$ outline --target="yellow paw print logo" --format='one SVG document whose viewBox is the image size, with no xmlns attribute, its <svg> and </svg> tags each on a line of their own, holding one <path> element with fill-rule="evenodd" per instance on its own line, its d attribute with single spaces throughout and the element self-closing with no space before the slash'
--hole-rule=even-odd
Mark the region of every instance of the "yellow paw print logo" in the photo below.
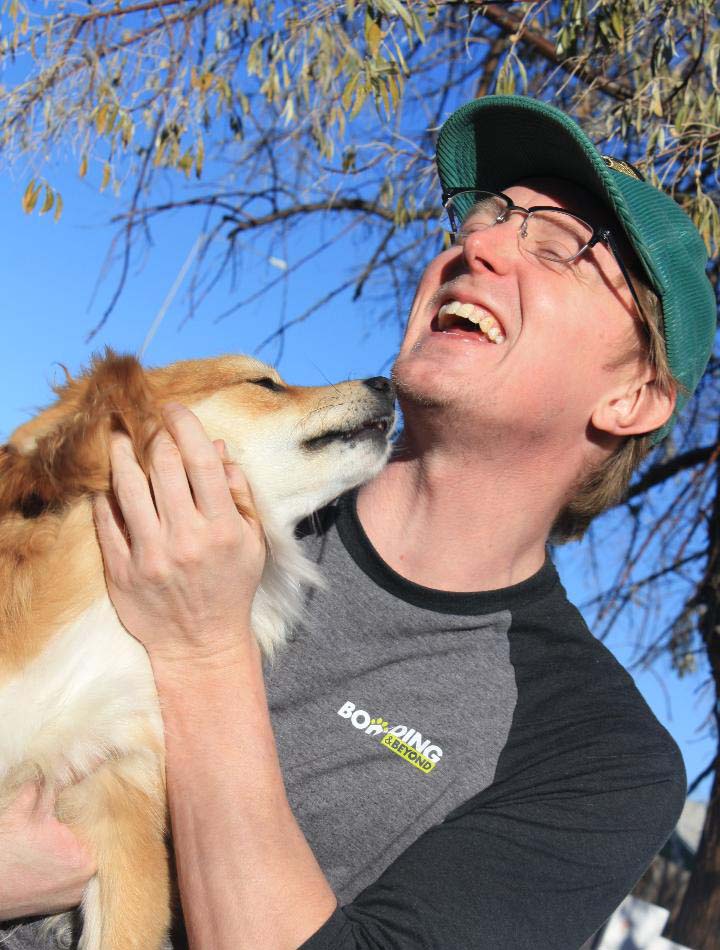
<svg viewBox="0 0 720 950">
<path fill-rule="evenodd" d="M 369 735 L 376 735 L 386 733 L 390 724 L 381 717 L 376 717 L 371 719 L 369 724 L 364 731 Z"/>
</svg>

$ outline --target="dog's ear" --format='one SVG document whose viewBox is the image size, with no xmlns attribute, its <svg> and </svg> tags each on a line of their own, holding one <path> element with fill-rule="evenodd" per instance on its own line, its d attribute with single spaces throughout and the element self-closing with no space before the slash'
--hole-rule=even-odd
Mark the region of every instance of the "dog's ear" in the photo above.
<svg viewBox="0 0 720 950">
<path fill-rule="evenodd" d="M 129 433 L 143 468 L 150 442 L 162 423 L 152 388 L 137 360 L 130 356 L 119 356 L 108 349 L 104 356 L 94 358 L 90 369 L 75 379 L 68 377 L 64 385 L 57 387 L 58 401 L 36 419 L 17 430 L 8 445 L 0 447 L 0 513 L 15 509 L 30 517 L 63 504 L 82 494 L 109 490 L 110 472 L 108 446 L 110 433 L 117 430 Z"/>
</svg>

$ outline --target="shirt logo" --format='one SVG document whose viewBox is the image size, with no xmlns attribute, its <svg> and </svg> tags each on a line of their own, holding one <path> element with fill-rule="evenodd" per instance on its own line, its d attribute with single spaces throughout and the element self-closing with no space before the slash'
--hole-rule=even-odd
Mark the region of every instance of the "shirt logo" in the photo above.
<svg viewBox="0 0 720 950">
<path fill-rule="evenodd" d="M 338 715 L 348 720 L 357 729 L 372 737 L 380 737 L 380 744 L 425 774 L 433 770 L 443 755 L 441 747 L 424 738 L 420 732 L 413 728 L 400 724 L 390 727 L 388 722 L 382 717 L 372 717 L 367 711 L 357 708 L 354 703 L 347 701 L 338 711 Z"/>
</svg>

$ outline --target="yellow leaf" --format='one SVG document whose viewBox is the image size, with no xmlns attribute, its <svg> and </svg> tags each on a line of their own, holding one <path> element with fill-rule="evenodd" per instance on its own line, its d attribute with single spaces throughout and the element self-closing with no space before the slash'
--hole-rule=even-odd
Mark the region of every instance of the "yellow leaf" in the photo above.
<svg viewBox="0 0 720 950">
<path fill-rule="evenodd" d="M 400 92 L 397 83 L 392 75 L 388 75 L 387 80 L 389 90 L 392 101 L 393 107 L 396 111 L 398 106 L 400 97 Z"/>
<path fill-rule="evenodd" d="M 410 11 L 410 15 L 412 19 L 415 32 L 420 42 L 423 44 L 425 43 L 425 35 L 422 26 L 421 20 L 414 11 Z"/>
<path fill-rule="evenodd" d="M 178 167 L 182 170 L 188 179 L 193 166 L 193 156 L 191 150 L 187 149 L 177 162 Z"/>
<path fill-rule="evenodd" d="M 503 95 L 512 95 L 515 90 L 515 75 L 511 65 L 510 60 L 506 58 L 498 73 L 495 93 Z"/>
<path fill-rule="evenodd" d="M 38 214 L 42 215 L 50 211 L 54 203 L 54 194 L 49 185 L 45 184 L 45 195 L 43 203 Z"/>
<path fill-rule="evenodd" d="M 663 110 L 662 101 L 660 93 L 660 86 L 659 82 L 654 82 L 653 91 L 651 101 L 651 111 L 656 117 L 663 118 Z"/>
<path fill-rule="evenodd" d="M 368 49 L 370 55 L 373 59 L 377 56 L 382 38 L 382 31 L 380 27 L 371 16 L 366 15 L 365 28 L 365 36 Z"/>
<path fill-rule="evenodd" d="M 345 133 L 346 127 L 346 120 L 344 112 L 338 108 L 337 112 L 338 134 L 339 138 L 343 138 Z"/>
<path fill-rule="evenodd" d="M 121 139 L 124 146 L 128 146 L 132 139 L 134 134 L 134 125 L 131 119 L 125 114 L 123 117 L 121 124 Z"/>
<path fill-rule="evenodd" d="M 397 59 L 398 63 L 399 63 L 403 73 L 406 77 L 409 76 L 409 69 L 400 47 L 396 41 L 393 41 L 394 43 Z"/>
<path fill-rule="evenodd" d="M 204 161 L 204 142 L 202 138 L 199 138 L 196 145 L 195 166 L 195 174 L 197 179 L 201 178 Z"/>
<path fill-rule="evenodd" d="M 34 210 L 41 188 L 40 184 L 36 184 L 34 177 L 29 183 L 23 195 L 22 202 L 23 211 L 28 214 Z"/>
<path fill-rule="evenodd" d="M 104 166 L 102 179 L 100 187 L 101 192 L 106 188 L 110 180 L 111 170 L 110 164 L 107 161 Z"/>
<path fill-rule="evenodd" d="M 87 172 L 88 162 L 87 155 L 83 155 L 81 161 L 78 174 L 80 178 L 84 178 Z"/>
<path fill-rule="evenodd" d="M 360 73 L 356 73 L 345 86 L 342 94 L 341 101 L 344 109 L 347 110 L 350 108 L 353 93 L 357 85 L 360 78 Z"/>
<path fill-rule="evenodd" d="M 411 14 L 408 11 L 399 0 L 387 0 L 388 5 L 390 12 L 400 17 L 407 26 L 412 28 L 414 24 Z"/>
<path fill-rule="evenodd" d="M 354 104 L 349 116 L 352 121 L 359 113 L 366 99 L 368 90 L 366 86 L 362 85 L 358 87 Z"/>
<path fill-rule="evenodd" d="M 63 203 L 62 198 L 60 193 L 57 193 L 55 197 L 55 209 L 53 219 L 56 223 L 59 220 L 62 213 L 63 207 Z"/>
<path fill-rule="evenodd" d="M 380 81 L 380 92 L 387 117 L 390 117 L 391 113 L 390 104 L 387 87 L 384 82 Z"/>
<path fill-rule="evenodd" d="M 351 56 L 351 52 L 348 48 L 344 53 L 342 57 L 340 57 L 333 72 L 333 78 L 335 79 L 343 73 L 349 65 L 351 60 L 355 58 Z"/>
<path fill-rule="evenodd" d="M 294 97 L 290 94 L 286 100 L 285 105 L 281 113 L 281 117 L 286 125 L 289 125 L 295 118 L 296 112 L 295 114 Z"/>
<path fill-rule="evenodd" d="M 105 130 L 109 132 L 113 129 L 119 110 L 117 106 L 114 105 L 108 109 L 105 124 Z"/>
<path fill-rule="evenodd" d="M 95 121 L 95 126 L 97 134 L 102 134 L 105 129 L 106 118 L 108 111 L 107 105 L 103 104 L 96 112 Z"/>
</svg>

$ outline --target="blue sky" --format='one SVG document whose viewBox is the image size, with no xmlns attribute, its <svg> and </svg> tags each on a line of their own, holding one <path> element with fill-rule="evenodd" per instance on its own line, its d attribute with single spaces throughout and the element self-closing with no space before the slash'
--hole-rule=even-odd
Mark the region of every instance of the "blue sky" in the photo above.
<svg viewBox="0 0 720 950">
<path fill-rule="evenodd" d="M 169 216 L 154 227 L 152 249 L 137 256 L 125 291 L 105 328 L 89 343 L 84 339 L 100 317 L 112 291 L 117 271 L 111 271 L 91 303 L 111 235 L 106 221 L 121 208 L 113 196 L 99 194 L 91 182 L 78 180 L 73 165 L 52 171 L 52 181 L 62 192 L 66 208 L 60 221 L 21 212 L 21 197 L 30 174 L 17 169 L 0 177 L 0 198 L 3 210 L 3 252 L 0 258 L 0 285 L 3 289 L 2 318 L 6 340 L 0 376 L 0 439 L 51 399 L 50 382 L 62 379 L 61 362 L 72 372 L 87 362 L 90 354 L 108 344 L 123 352 L 138 352 L 196 240 L 200 219 L 192 214 Z M 297 233 L 283 248 L 260 248 L 250 238 L 235 287 L 221 281 L 193 319 L 184 323 L 185 305 L 182 286 L 146 351 L 145 362 L 151 365 L 227 352 L 252 352 L 277 324 L 283 306 L 290 317 L 301 313 L 342 278 L 353 256 L 364 253 L 361 238 L 348 237 L 319 261 L 307 265 L 295 274 L 286 294 L 281 287 L 219 323 L 213 318 L 281 272 L 267 258 L 274 255 L 292 262 L 301 258 L 317 232 L 316 225 Z M 347 293 L 289 332 L 278 368 L 290 382 L 314 384 L 386 372 L 399 343 L 400 319 L 378 326 L 368 305 L 352 304 Z M 633 672 L 637 684 L 660 721 L 670 730 L 683 752 L 690 781 L 712 759 L 714 743 L 697 735 L 697 727 L 709 707 L 709 695 L 697 695 L 705 669 L 680 681 L 664 659 L 650 671 Z M 571 599 L 581 606 L 596 593 L 581 545 L 568 545 L 558 553 L 558 567 Z M 607 645 L 625 665 L 633 663 L 635 632 L 630 619 L 616 630 Z M 707 779 L 693 797 L 706 800 L 710 788 Z M 273 363 L 278 350 L 272 346 L 258 355 Z M 407 288 L 408 306 L 414 288 Z"/>
</svg>

